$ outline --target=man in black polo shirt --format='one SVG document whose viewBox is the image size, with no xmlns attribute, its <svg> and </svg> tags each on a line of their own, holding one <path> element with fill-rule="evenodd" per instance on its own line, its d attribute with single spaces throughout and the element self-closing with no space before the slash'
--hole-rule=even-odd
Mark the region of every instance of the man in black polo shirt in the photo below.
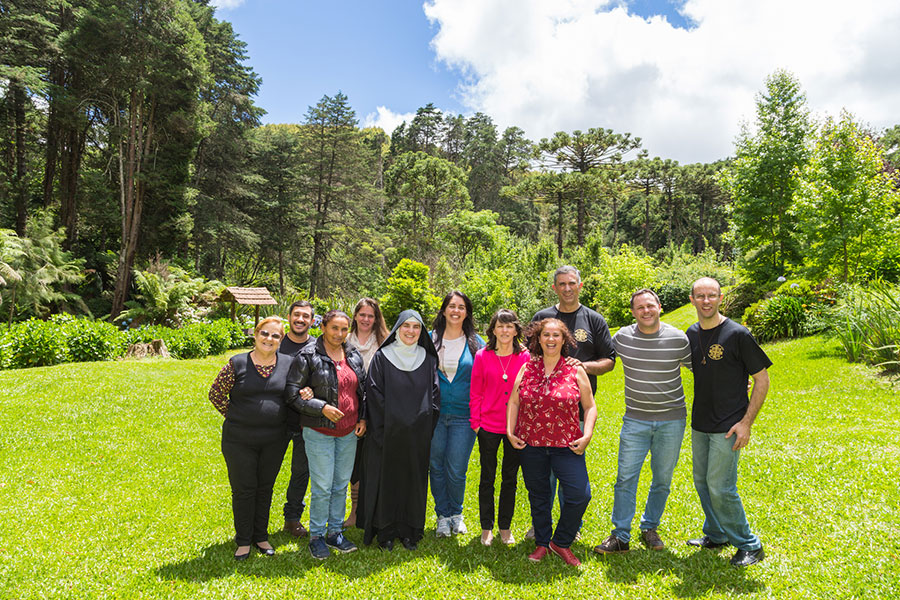
<svg viewBox="0 0 900 600">
<path fill-rule="evenodd" d="M 752 425 L 765 399 L 769 386 L 768 368 L 772 363 L 746 328 L 727 318 L 718 311 L 723 297 L 719 282 L 711 278 L 702 278 L 693 283 L 690 299 L 698 314 L 698 321 L 688 329 L 694 378 L 694 398 L 692 408 L 692 435 L 693 479 L 705 515 L 704 536 L 686 542 L 692 546 L 715 549 L 731 544 L 738 549 L 730 563 L 736 566 L 749 566 L 765 558 L 759 537 L 752 533 L 737 489 L 737 471 L 740 449 L 748 444 Z M 748 376 L 753 378 L 752 393 L 748 396 Z"/>
<path fill-rule="evenodd" d="M 300 521 L 305 507 L 304 498 L 309 484 L 309 467 L 300 422 L 300 414 L 289 409 L 287 419 L 292 441 L 291 474 L 287 490 L 283 512 L 285 521 L 283 529 L 296 537 L 304 537 L 309 533 Z M 296 356 L 305 346 L 315 344 L 317 338 L 309 335 L 308 331 L 313 321 L 313 308 L 308 301 L 302 300 L 293 303 L 289 310 L 289 330 L 281 343 L 278 352 L 290 356 Z"/>
<path fill-rule="evenodd" d="M 598 376 L 611 371 L 615 365 L 616 354 L 607 323 L 599 313 L 580 303 L 579 296 L 583 285 L 579 272 L 574 266 L 560 266 L 555 273 L 552 287 L 560 303 L 537 312 L 532 318 L 532 322 L 538 321 L 548 318 L 556 318 L 563 322 L 576 340 L 576 349 L 568 355 L 581 362 L 587 373 L 593 394 L 596 394 Z M 555 477 L 551 476 L 551 490 L 556 487 Z M 558 491 L 560 501 L 562 505 L 563 491 L 561 486 Z M 583 422 L 583 411 L 579 404 L 579 413 Z M 533 531 L 529 530 L 525 537 L 528 538 Z"/>
</svg>

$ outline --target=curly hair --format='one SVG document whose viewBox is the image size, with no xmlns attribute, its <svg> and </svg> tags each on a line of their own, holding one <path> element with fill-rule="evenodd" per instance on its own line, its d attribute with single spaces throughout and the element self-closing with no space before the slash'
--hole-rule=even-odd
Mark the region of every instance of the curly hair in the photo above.
<svg viewBox="0 0 900 600">
<path fill-rule="evenodd" d="M 569 356 L 570 349 L 573 349 L 577 347 L 576 341 L 566 326 L 561 320 L 554 318 L 546 318 L 542 320 L 530 323 L 526 331 L 526 337 L 528 340 L 528 348 L 532 356 L 543 356 L 543 349 L 540 344 L 540 337 L 542 332 L 547 325 L 553 323 L 557 324 L 561 332 L 563 340 L 563 344 L 561 348 L 561 354 L 564 358 Z"/>
</svg>

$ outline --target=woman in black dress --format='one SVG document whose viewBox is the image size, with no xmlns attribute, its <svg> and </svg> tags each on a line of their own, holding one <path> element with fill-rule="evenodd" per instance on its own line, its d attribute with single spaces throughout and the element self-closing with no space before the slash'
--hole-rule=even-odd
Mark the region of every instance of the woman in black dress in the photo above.
<svg viewBox="0 0 900 600">
<path fill-rule="evenodd" d="M 364 542 L 369 545 L 376 536 L 382 549 L 393 550 L 394 540 L 399 538 L 407 549 L 414 550 L 424 531 L 431 439 L 440 408 L 440 395 L 437 372 L 437 354 L 419 313 L 408 309 L 400 315 L 393 329 L 371 361 L 367 379 L 368 431 L 365 439 L 364 460 L 357 525 L 365 530 Z"/>
</svg>

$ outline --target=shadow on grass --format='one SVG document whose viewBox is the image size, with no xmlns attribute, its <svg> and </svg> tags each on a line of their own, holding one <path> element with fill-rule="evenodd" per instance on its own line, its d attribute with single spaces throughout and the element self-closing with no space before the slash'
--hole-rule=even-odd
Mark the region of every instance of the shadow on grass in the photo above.
<svg viewBox="0 0 900 600">
<path fill-rule="evenodd" d="M 556 557 L 550 555 L 539 565 L 528 562 L 527 557 L 534 547 L 533 542 L 521 542 L 511 547 L 504 547 L 498 543 L 491 547 L 483 547 L 476 535 L 463 547 L 451 541 L 435 539 L 433 529 L 427 531 L 417 550 L 409 552 L 397 540 L 393 551 L 382 551 L 375 542 L 369 546 L 361 545 L 362 531 L 345 532 L 346 537 L 361 547 L 358 551 L 347 555 L 332 554 L 330 558 L 323 561 L 314 560 L 307 551 L 307 538 L 298 540 L 283 532 L 270 535 L 270 542 L 278 553 L 273 558 L 263 557 L 252 549 L 250 560 L 239 562 L 233 560 L 235 545 L 231 540 L 204 547 L 197 557 L 161 566 L 156 569 L 156 575 L 163 580 L 176 580 L 199 582 L 243 574 L 264 578 L 305 577 L 321 568 L 351 579 L 363 579 L 375 573 L 394 568 L 406 562 L 428 559 L 440 561 L 450 570 L 462 573 L 488 569 L 493 579 L 499 582 L 511 584 L 532 584 L 581 577 L 582 571 L 567 566 Z M 575 548 L 578 555 L 583 557 L 589 554 L 589 550 Z"/>
<path fill-rule="evenodd" d="M 711 592 L 744 594 L 761 590 L 765 585 L 746 577 L 746 571 L 729 565 L 730 552 L 698 551 L 686 557 L 680 557 L 668 551 L 656 552 L 637 550 L 624 555 L 600 556 L 593 553 L 590 546 L 577 542 L 571 549 L 584 562 L 581 569 L 569 567 L 557 557 L 549 555 L 539 564 L 530 563 L 526 557 L 535 548 L 532 541 L 521 541 L 507 548 L 496 541 L 492 547 L 482 547 L 478 536 L 473 536 L 466 545 L 458 545 L 451 540 L 437 540 L 431 528 L 414 552 L 407 551 L 398 541 L 393 551 L 382 551 L 376 543 L 344 556 L 334 553 L 325 561 L 314 560 L 306 549 L 307 539 L 298 540 L 281 531 L 269 537 L 278 554 L 272 558 L 261 557 L 254 550 L 249 561 L 237 562 L 232 559 L 235 546 L 231 540 L 204 547 L 198 557 L 161 566 L 156 572 L 161 579 L 199 582 L 241 574 L 264 578 L 304 578 L 323 569 L 350 579 L 362 579 L 410 561 L 433 559 L 443 563 L 448 570 L 464 574 L 486 569 L 495 581 L 506 584 L 521 585 L 546 583 L 569 579 L 574 580 L 585 575 L 584 570 L 605 566 L 605 578 L 614 584 L 636 585 L 642 577 L 672 573 L 679 581 L 670 587 L 673 594 L 685 598 L 705 596 Z M 354 530 L 345 534 L 353 543 L 361 544 L 362 531 Z"/>
<path fill-rule="evenodd" d="M 680 557 L 667 550 L 661 551 L 637 550 L 621 555 L 594 555 L 597 561 L 607 563 L 606 576 L 611 582 L 629 585 L 636 584 L 642 576 L 671 573 L 679 581 L 670 588 L 674 595 L 684 598 L 707 596 L 711 593 L 728 593 L 745 594 L 759 591 L 765 587 L 761 582 L 746 577 L 753 572 L 734 567 L 729 563 L 732 552 L 727 550 L 719 551 L 699 550 L 686 557 Z"/>
</svg>

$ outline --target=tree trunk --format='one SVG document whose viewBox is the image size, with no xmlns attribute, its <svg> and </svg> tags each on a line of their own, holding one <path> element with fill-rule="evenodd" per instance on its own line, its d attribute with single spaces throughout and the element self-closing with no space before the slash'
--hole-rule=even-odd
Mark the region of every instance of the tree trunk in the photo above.
<svg viewBox="0 0 900 600">
<path fill-rule="evenodd" d="M 584 227 L 585 219 L 585 199 L 584 195 L 583 182 L 580 192 L 577 205 L 577 238 L 579 246 L 583 246 L 585 241 Z"/>
<path fill-rule="evenodd" d="M 644 249 L 649 252 L 650 248 L 650 209 L 649 205 L 650 193 L 650 187 L 648 182 L 645 187 L 644 216 L 644 222 L 643 226 L 644 234 Z"/>
<path fill-rule="evenodd" d="M 12 78 L 8 83 L 9 95 L 12 99 L 13 109 L 15 148 L 15 172 L 12 184 L 16 216 L 16 232 L 20 237 L 24 237 L 26 228 L 28 196 L 25 138 L 25 107 L 26 93 L 21 81 Z"/>
<path fill-rule="evenodd" d="M 557 225 L 557 249 L 558 257 L 562 257 L 563 251 L 563 192 L 558 190 L 557 195 L 558 222 Z"/>
</svg>

